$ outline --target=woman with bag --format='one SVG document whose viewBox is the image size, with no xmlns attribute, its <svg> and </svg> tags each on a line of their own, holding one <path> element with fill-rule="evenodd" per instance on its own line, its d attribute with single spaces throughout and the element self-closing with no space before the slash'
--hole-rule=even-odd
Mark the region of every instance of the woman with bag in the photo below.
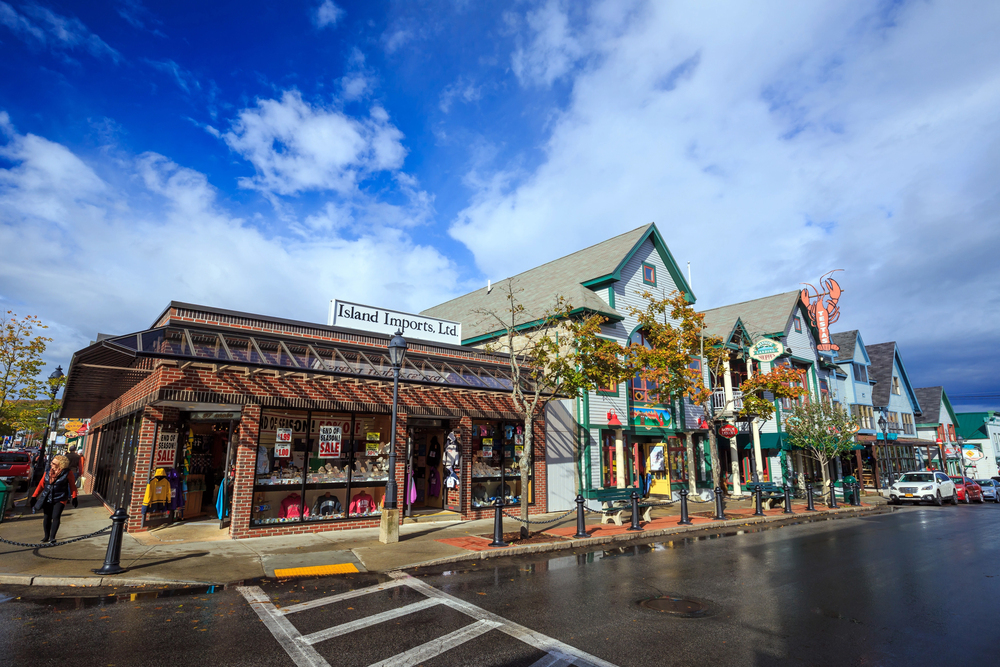
<svg viewBox="0 0 1000 667">
<path fill-rule="evenodd" d="M 45 515 L 43 523 L 45 535 L 41 543 L 55 543 L 61 515 L 67 503 L 71 500 L 74 508 L 78 507 L 77 490 L 73 473 L 69 468 L 69 461 L 66 456 L 60 455 L 53 457 L 48 471 L 39 483 L 32 496 L 35 501 L 32 509 L 33 513 L 41 509 Z"/>
</svg>

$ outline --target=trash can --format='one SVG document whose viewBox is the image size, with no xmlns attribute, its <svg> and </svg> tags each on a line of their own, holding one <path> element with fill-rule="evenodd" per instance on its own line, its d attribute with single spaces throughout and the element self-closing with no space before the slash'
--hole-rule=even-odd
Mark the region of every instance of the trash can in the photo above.
<svg viewBox="0 0 1000 667">
<path fill-rule="evenodd" d="M 11 503 L 13 496 L 13 486 L 8 486 L 3 479 L 0 479 L 0 523 L 2 523 L 7 510 L 12 505 Z"/>
</svg>

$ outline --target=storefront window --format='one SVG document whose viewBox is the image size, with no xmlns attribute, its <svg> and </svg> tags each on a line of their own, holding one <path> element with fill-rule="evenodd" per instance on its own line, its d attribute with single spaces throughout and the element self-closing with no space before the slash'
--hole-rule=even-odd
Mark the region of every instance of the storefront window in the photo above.
<svg viewBox="0 0 1000 667">
<path fill-rule="evenodd" d="M 381 415 L 363 415 L 343 413 L 263 411 L 259 435 L 251 526 L 280 523 L 325 521 L 380 515 L 388 476 L 388 461 L 390 417 Z"/>
<path fill-rule="evenodd" d="M 473 421 L 472 434 L 472 494 L 471 503 L 473 508 L 488 507 L 502 494 L 505 504 L 516 504 L 521 502 L 522 491 L 528 493 L 529 503 L 533 503 L 533 475 L 529 472 L 528 488 L 522 490 L 520 462 L 524 445 L 524 428 L 522 424 L 494 421 L 477 421 Z"/>
</svg>

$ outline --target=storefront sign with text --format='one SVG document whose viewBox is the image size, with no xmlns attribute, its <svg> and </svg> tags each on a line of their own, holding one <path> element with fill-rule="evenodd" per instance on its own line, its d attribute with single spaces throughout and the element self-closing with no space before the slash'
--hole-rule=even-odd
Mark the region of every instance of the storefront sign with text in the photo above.
<svg viewBox="0 0 1000 667">
<path fill-rule="evenodd" d="M 321 426 L 319 437 L 319 458 L 339 458 L 341 455 L 342 430 L 340 426 Z"/>
<path fill-rule="evenodd" d="M 178 433 L 160 433 L 154 454 L 153 467 L 173 467 L 175 463 L 176 454 L 178 439 Z"/>
</svg>

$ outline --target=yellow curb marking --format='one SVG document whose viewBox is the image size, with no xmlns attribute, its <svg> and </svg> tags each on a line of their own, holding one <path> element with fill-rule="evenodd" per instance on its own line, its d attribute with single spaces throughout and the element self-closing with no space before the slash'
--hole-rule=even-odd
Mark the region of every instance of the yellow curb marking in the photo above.
<svg viewBox="0 0 1000 667">
<path fill-rule="evenodd" d="M 355 565 L 350 563 L 338 564 L 306 567 L 279 569 L 274 569 L 274 576 L 278 578 L 339 574 L 355 573 L 360 572 Z"/>
</svg>

